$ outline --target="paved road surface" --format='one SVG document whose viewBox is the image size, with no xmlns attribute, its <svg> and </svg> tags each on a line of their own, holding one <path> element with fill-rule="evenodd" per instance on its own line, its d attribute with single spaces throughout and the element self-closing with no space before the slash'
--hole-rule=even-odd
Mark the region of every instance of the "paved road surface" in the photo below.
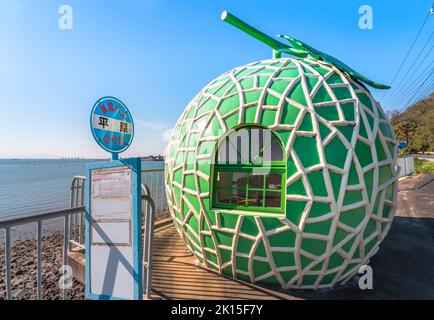
<svg viewBox="0 0 434 320">
<path fill-rule="evenodd" d="M 411 154 L 413 155 L 409 155 L 414 157 L 417 158 L 422 159 L 430 161 L 433 161 L 434 163 L 434 155 L 432 154 L 427 154 L 423 155 L 419 154 Z"/>
</svg>

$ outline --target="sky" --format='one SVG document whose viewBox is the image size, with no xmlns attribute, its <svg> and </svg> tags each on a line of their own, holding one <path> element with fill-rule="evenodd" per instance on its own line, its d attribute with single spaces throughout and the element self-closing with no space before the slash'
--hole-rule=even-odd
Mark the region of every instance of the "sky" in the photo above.
<svg viewBox="0 0 434 320">
<path fill-rule="evenodd" d="M 131 146 L 122 156 L 142 156 L 152 154 L 162 154 L 166 143 L 165 132 L 173 127 L 184 109 L 197 92 L 213 79 L 234 67 L 259 60 L 271 58 L 270 48 L 220 20 L 220 14 L 225 9 L 269 35 L 288 34 L 340 59 L 357 71 L 375 81 L 389 84 L 430 8 L 431 1 L 399 0 L 395 1 L 373 0 L 298 1 L 212 0 L 90 0 L 86 1 L 72 0 L 0 0 L 0 113 L 1 125 L 0 158 L 107 157 L 107 153 L 96 145 L 89 127 L 89 115 L 94 102 L 105 95 L 115 96 L 127 105 L 135 120 L 135 137 Z M 359 7 L 366 4 L 373 9 L 373 26 L 372 30 L 359 28 Z M 59 7 L 68 4 L 73 10 L 72 30 L 59 29 Z M 433 18 L 430 18 L 420 38 L 433 30 Z M 373 93 L 376 98 L 384 94 L 374 89 Z M 394 109 L 395 105 L 384 105 L 385 109 Z"/>
</svg>

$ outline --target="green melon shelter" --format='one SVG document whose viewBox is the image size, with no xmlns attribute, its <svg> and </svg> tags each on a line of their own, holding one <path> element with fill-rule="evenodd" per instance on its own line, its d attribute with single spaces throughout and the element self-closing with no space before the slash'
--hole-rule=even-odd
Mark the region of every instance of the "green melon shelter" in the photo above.
<svg viewBox="0 0 434 320">
<path fill-rule="evenodd" d="M 253 283 L 277 286 L 284 288 L 314 288 L 329 287 L 348 280 L 375 254 L 391 226 L 396 204 L 396 143 L 393 130 L 384 112 L 361 81 L 379 87 L 337 60 L 289 37 L 293 46 L 275 47 L 275 58 L 248 64 L 226 72 L 202 89 L 186 108 L 173 131 L 166 156 L 165 184 L 170 213 L 181 236 L 190 250 L 204 266 L 228 276 Z M 243 146 L 249 150 L 248 157 L 244 162 L 237 156 L 234 161 L 220 160 L 230 148 L 240 148 L 239 144 L 229 145 L 232 136 L 243 137 Z M 271 156 L 254 162 L 255 152 L 251 152 L 255 137 L 269 132 L 269 150 L 259 150 L 258 154 L 267 151 Z M 240 28 L 256 30 L 227 13 L 223 18 Z M 298 58 L 280 58 L 282 52 L 296 54 Z"/>
</svg>

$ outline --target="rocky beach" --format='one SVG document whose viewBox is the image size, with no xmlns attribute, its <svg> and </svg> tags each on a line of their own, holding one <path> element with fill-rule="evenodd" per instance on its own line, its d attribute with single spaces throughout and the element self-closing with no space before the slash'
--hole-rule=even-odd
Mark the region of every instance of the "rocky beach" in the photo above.
<svg viewBox="0 0 434 320">
<path fill-rule="evenodd" d="M 11 279 L 12 299 L 37 299 L 37 286 L 36 277 L 37 267 L 36 263 L 37 251 L 34 226 L 30 224 L 21 226 L 19 229 L 14 229 L 11 233 L 12 242 L 11 259 Z M 44 227 L 42 241 L 41 260 L 42 272 L 41 276 L 42 282 L 42 300 L 59 300 L 63 299 L 63 292 L 59 285 L 63 273 L 61 269 L 63 262 L 63 239 L 62 223 L 63 219 L 53 219 L 44 223 Z M 4 233 L 0 228 L 0 300 L 4 300 L 6 297 L 5 268 Z M 75 279 L 71 277 L 72 284 L 68 290 L 68 299 L 75 300 L 79 300 L 84 299 L 84 285 Z M 155 217 L 156 222 L 169 218 L 168 212 L 164 212 Z"/>
<path fill-rule="evenodd" d="M 36 261 L 37 250 L 35 238 L 31 239 L 23 239 L 14 241 L 11 253 L 11 277 L 12 299 L 37 299 L 37 287 L 36 272 L 37 268 Z M 49 300 L 59 300 L 63 299 L 62 290 L 59 285 L 62 275 L 61 268 L 63 264 L 63 233 L 59 232 L 47 233 L 42 239 L 43 246 L 41 252 L 42 278 L 42 299 Z M 0 247 L 0 300 L 6 299 L 5 266 L 4 241 L 2 241 Z M 71 277 L 72 284 L 71 289 L 68 289 L 68 299 L 84 299 L 84 286 Z"/>
</svg>

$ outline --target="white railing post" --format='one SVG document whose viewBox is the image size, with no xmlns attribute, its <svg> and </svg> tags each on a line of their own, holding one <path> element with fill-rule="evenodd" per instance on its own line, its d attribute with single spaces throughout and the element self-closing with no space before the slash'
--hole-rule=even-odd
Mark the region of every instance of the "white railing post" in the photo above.
<svg viewBox="0 0 434 320">
<path fill-rule="evenodd" d="M 5 281 L 6 285 L 6 298 L 7 300 L 11 300 L 11 245 L 10 232 L 10 228 L 6 226 L 5 231 L 5 273 L 6 277 Z"/>
<path fill-rule="evenodd" d="M 37 236 L 36 234 L 37 242 L 37 259 L 36 264 L 37 268 L 36 273 L 37 271 L 37 300 L 41 300 L 42 298 L 42 283 L 41 279 L 42 275 L 42 269 L 41 271 L 42 266 L 41 261 L 42 241 L 42 223 L 39 219 L 37 222 Z"/>
<path fill-rule="evenodd" d="M 142 196 L 142 200 L 146 200 L 146 207 L 151 209 L 145 211 L 143 246 L 142 272 L 144 287 L 143 285 L 145 299 L 151 299 L 152 291 L 152 283 L 153 251 L 153 235 L 155 212 L 156 208 L 154 203 L 152 199 L 149 195 L 149 189 L 146 185 L 142 190 L 144 190 L 146 194 Z"/>
<path fill-rule="evenodd" d="M 65 215 L 64 218 L 64 235 L 63 256 L 63 265 L 65 268 L 68 264 L 69 241 L 69 236 L 68 232 L 69 228 L 69 223 L 70 215 Z M 67 291 L 66 284 L 67 278 L 63 273 L 63 299 L 67 301 Z"/>
</svg>

